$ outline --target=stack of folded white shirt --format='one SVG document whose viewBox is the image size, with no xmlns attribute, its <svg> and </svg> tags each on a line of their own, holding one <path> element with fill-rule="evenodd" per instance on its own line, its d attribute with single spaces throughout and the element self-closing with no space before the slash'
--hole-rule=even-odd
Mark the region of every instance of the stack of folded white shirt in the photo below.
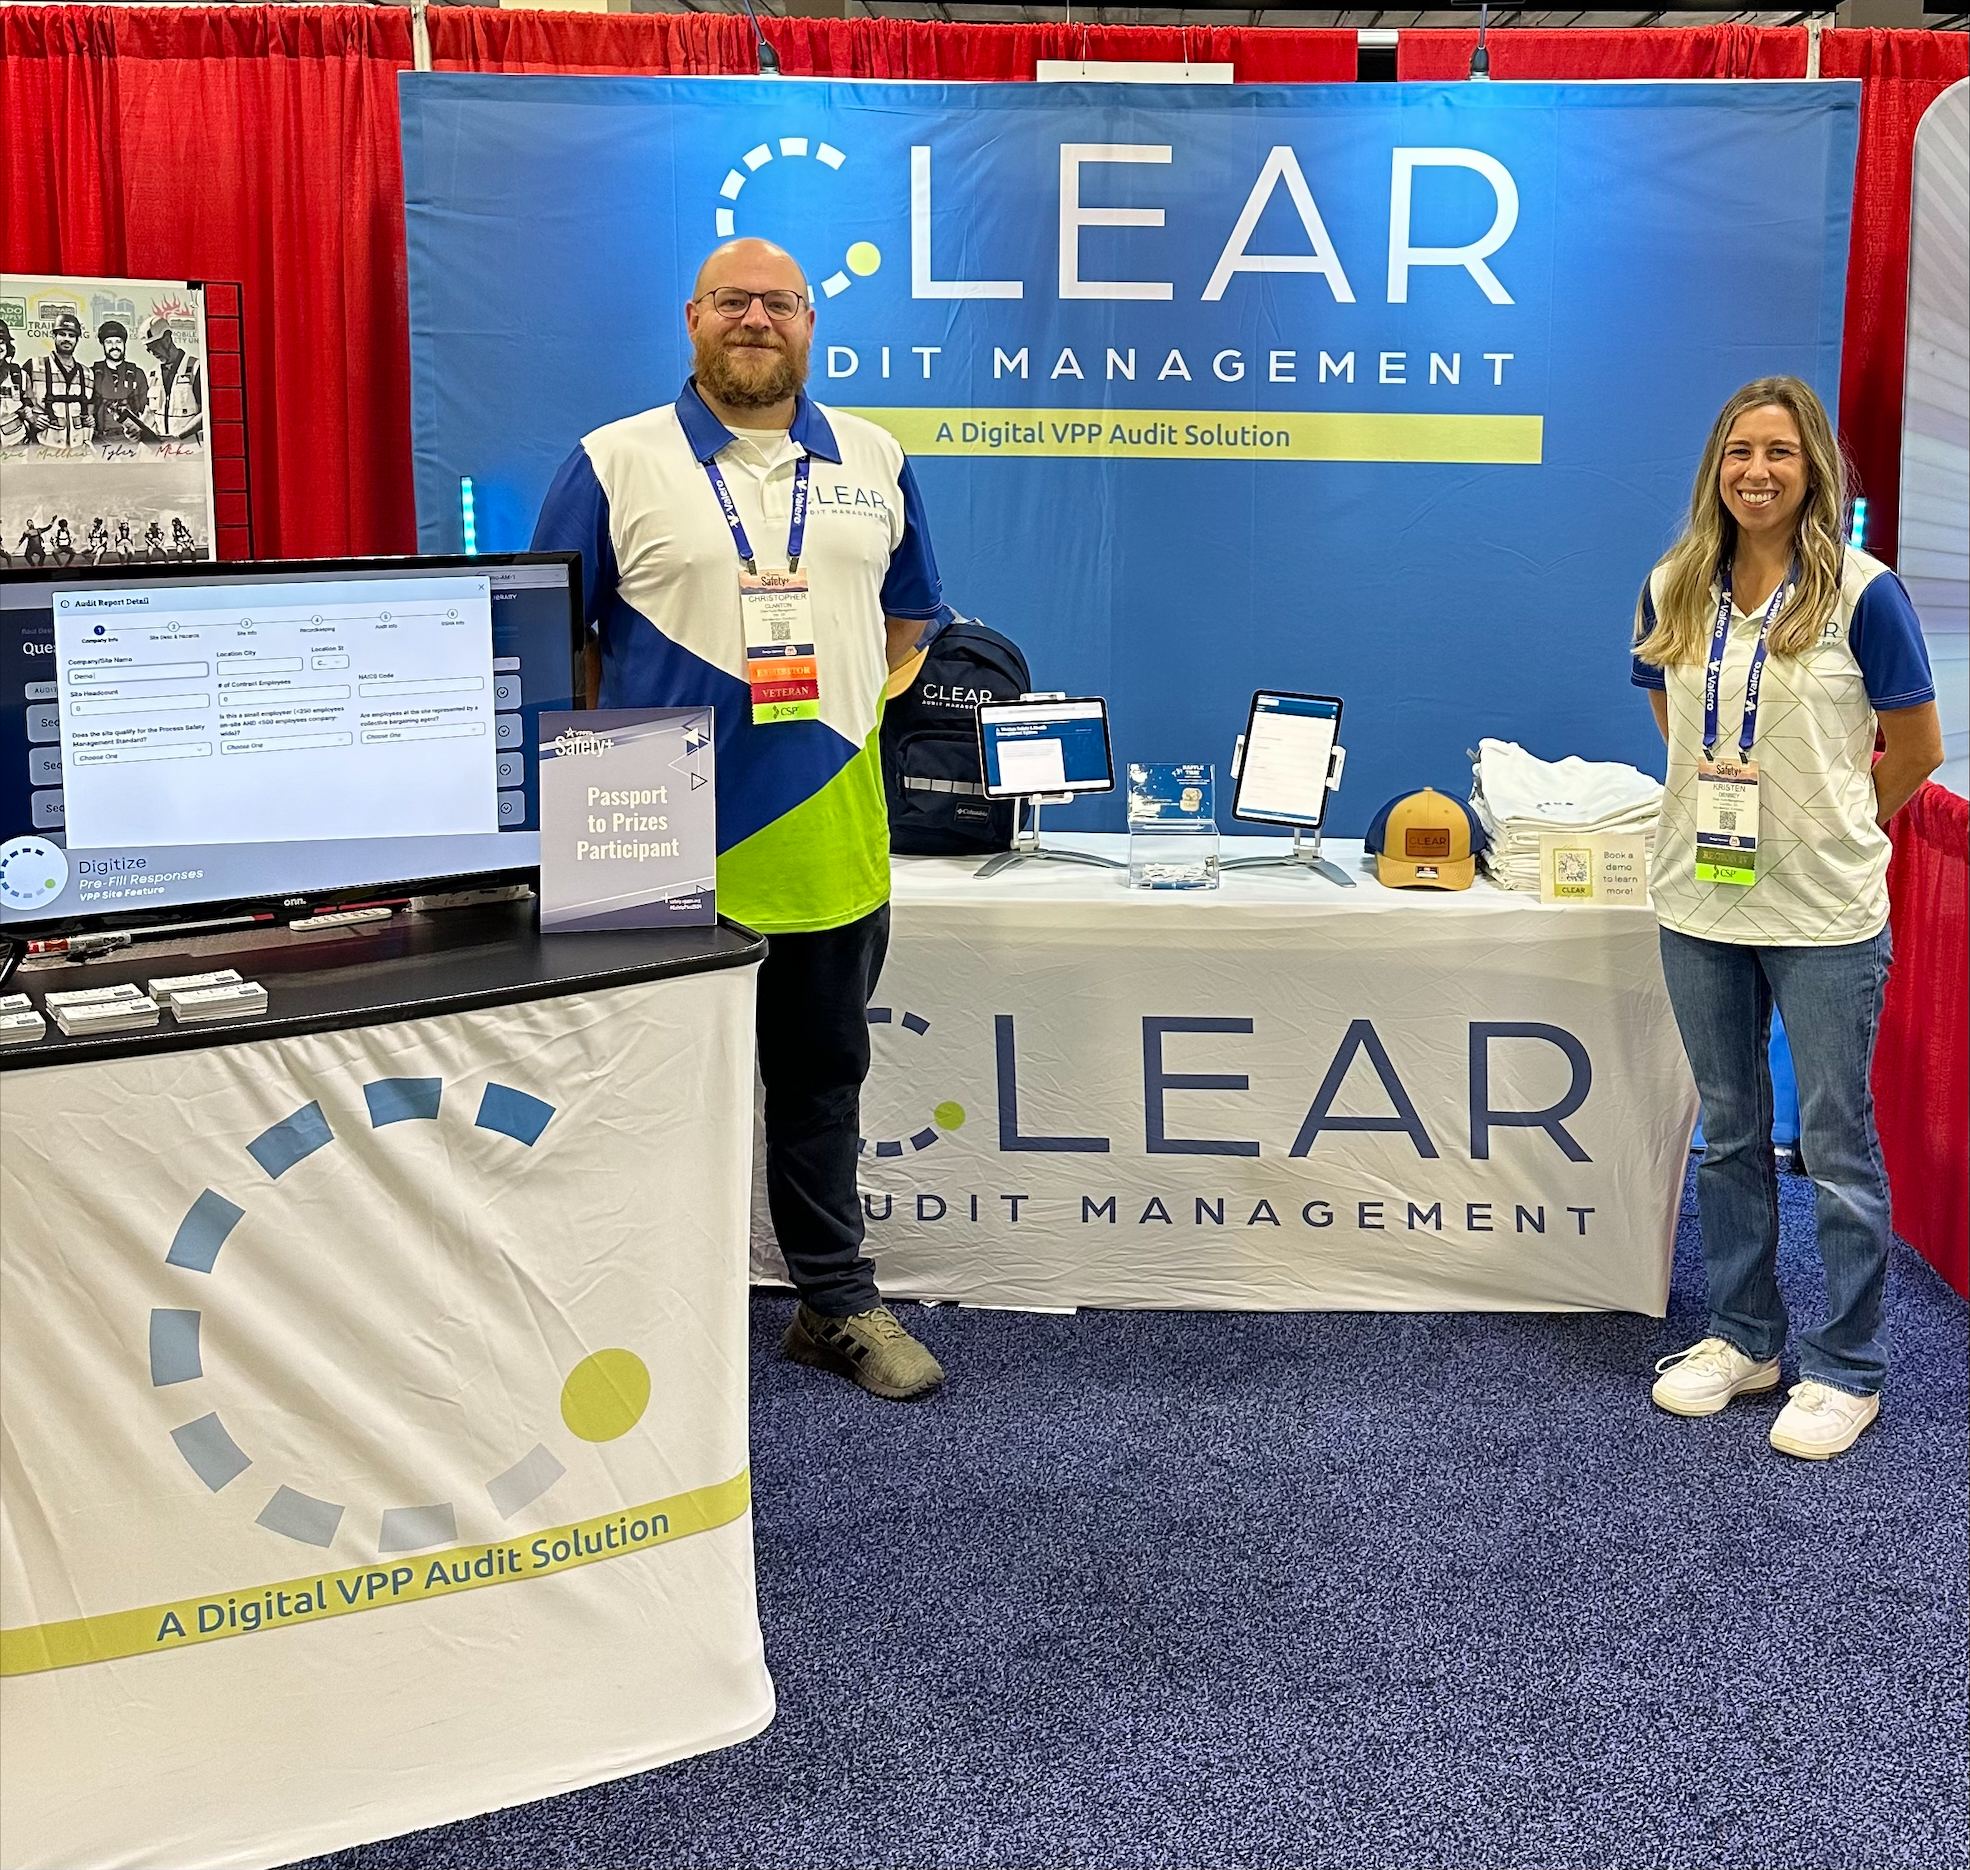
<svg viewBox="0 0 1970 1870">
<path fill-rule="evenodd" d="M 1480 741 L 1474 772 L 1472 804 L 1490 839 L 1490 846 L 1482 861 L 1486 873 L 1502 887 L 1536 893 L 1540 887 L 1540 834 L 1557 832 L 1580 836 L 1632 834 L 1646 838 L 1651 858 L 1662 784 L 1630 765 L 1571 757 L 1555 762 L 1541 761 L 1516 744 L 1486 738 Z"/>
</svg>

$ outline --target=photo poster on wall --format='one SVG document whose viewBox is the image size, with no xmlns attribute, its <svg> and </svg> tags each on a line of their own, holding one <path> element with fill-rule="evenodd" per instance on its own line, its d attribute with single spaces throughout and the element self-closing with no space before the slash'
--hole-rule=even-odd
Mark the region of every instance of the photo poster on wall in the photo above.
<svg viewBox="0 0 1970 1870">
<path fill-rule="evenodd" d="M 1708 429 L 1726 398 L 1754 377 L 1794 374 L 1836 404 L 1860 93 L 1854 82 L 1199 85 L 973 84 L 403 72 L 399 84 L 405 160 L 414 463 L 421 548 L 459 550 L 462 478 L 471 477 L 480 549 L 524 547 L 553 474 L 591 430 L 674 400 L 692 365 L 682 312 L 704 255 L 735 234 L 775 239 L 802 264 L 816 308 L 809 393 L 888 428 L 911 456 L 947 601 L 1019 643 L 1038 689 L 1108 698 L 1116 764 L 1228 763 L 1255 689 L 1345 696 L 1349 762 L 1327 829 L 1357 838 L 1381 801 L 1426 785 L 1463 794 L 1480 737 L 1662 772 L 1662 744 L 1628 667 L 1639 590 L 1680 526 Z M 875 490 L 816 475 L 812 525 L 863 525 Z M 1125 800 L 1118 791 L 1058 809 L 1062 829 L 1121 831 Z"/>
<path fill-rule="evenodd" d="M 0 274 L 0 567 L 34 568 L 209 560 L 215 557 L 213 480 L 209 443 L 205 306 L 202 286 L 188 282 Z"/>
</svg>

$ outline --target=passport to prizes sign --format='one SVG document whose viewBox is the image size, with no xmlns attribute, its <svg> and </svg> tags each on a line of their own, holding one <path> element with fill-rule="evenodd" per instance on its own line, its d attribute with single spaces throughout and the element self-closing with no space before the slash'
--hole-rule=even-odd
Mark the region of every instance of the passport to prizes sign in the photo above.
<svg viewBox="0 0 1970 1870">
<path fill-rule="evenodd" d="M 545 931 L 709 925 L 715 921 L 715 752 L 710 709 L 656 709 L 543 714 L 541 718 L 541 927 Z"/>
<path fill-rule="evenodd" d="M 1261 684 L 1345 695 L 1352 762 L 1330 829 L 1357 836 L 1382 799 L 1422 783 L 1455 783 L 1477 735 L 1650 765 L 1661 758 L 1652 724 L 1625 692 L 1628 629 L 1641 579 L 1671 536 L 1708 423 L 1727 394 L 1752 376 L 1789 371 L 1835 399 L 1859 95 L 1849 83 L 1140 87 L 403 75 L 419 539 L 427 551 L 459 546 L 459 477 L 473 476 L 482 544 L 524 545 L 552 471 L 588 429 L 674 397 L 690 366 L 680 312 L 703 254 L 733 233 L 774 238 L 800 257 L 818 305 L 811 391 L 890 426 L 916 459 L 948 596 L 1022 643 L 1039 686 L 1111 698 L 1118 760 L 1224 759 Z M 1073 823 L 1121 828 L 1119 797 L 1075 806 Z"/>
</svg>

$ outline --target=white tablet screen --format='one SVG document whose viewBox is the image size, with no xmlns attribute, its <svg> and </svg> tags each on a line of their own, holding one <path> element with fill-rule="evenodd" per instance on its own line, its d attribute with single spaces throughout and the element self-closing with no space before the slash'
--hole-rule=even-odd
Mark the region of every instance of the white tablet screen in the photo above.
<svg viewBox="0 0 1970 1870">
<path fill-rule="evenodd" d="M 1311 828 L 1320 825 L 1327 797 L 1327 786 L 1341 705 L 1338 699 L 1262 693 L 1256 696 L 1250 718 L 1234 809 L 1234 816 Z"/>
</svg>

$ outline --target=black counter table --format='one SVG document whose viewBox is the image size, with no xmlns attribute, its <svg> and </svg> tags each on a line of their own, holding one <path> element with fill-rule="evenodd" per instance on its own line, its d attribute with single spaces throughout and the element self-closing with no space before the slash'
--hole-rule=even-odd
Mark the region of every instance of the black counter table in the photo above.
<svg viewBox="0 0 1970 1870">
<path fill-rule="evenodd" d="M 44 1040 L 0 1047 L 0 1071 L 276 1038 L 465 1011 L 756 963 L 765 955 L 765 939 L 727 920 L 708 928 L 601 931 L 542 935 L 530 899 L 418 914 L 397 913 L 387 921 L 319 929 L 255 927 L 144 941 L 80 965 L 25 965 L 6 989 L 28 993 L 40 1011 L 44 995 L 231 968 L 268 989 L 265 1014 L 179 1025 L 166 1008 L 154 1028 L 69 1037 L 49 1017 Z"/>
</svg>

